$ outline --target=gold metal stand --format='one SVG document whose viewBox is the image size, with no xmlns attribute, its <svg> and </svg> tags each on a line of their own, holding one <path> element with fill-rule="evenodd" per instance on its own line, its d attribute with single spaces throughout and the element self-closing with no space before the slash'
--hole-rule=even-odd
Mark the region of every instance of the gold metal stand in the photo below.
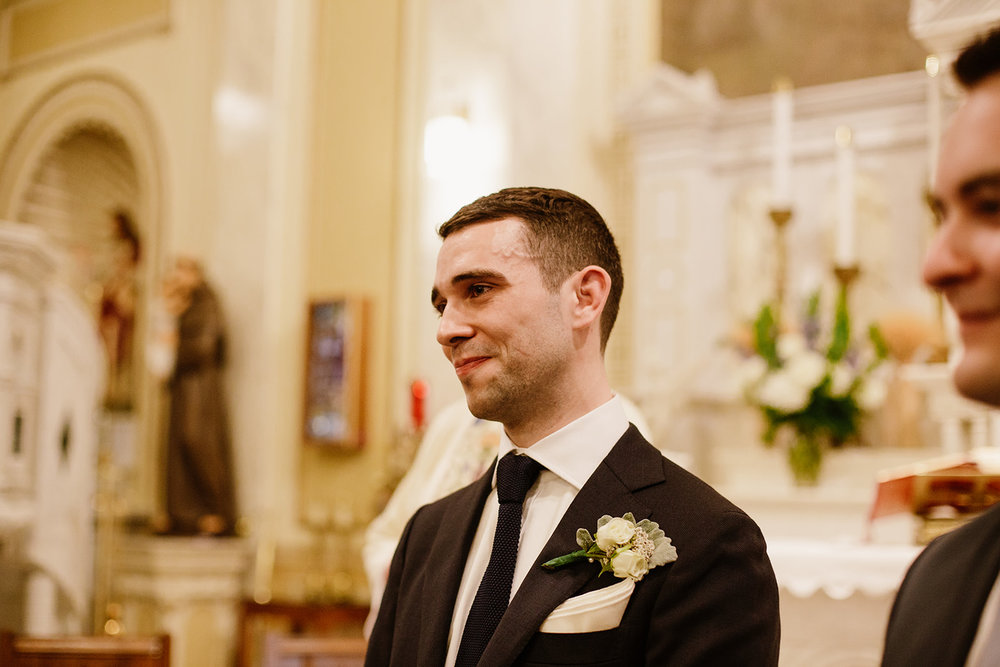
<svg viewBox="0 0 1000 667">
<path fill-rule="evenodd" d="M 99 456 L 97 480 L 97 487 L 95 495 L 95 558 L 96 562 L 93 604 L 93 614 L 94 634 L 118 635 L 122 629 L 120 618 L 121 606 L 114 601 L 113 578 L 115 567 L 115 553 L 118 530 L 119 500 L 118 488 L 119 480 L 119 471 L 108 452 L 100 452 Z"/>
<path fill-rule="evenodd" d="M 833 272 L 841 288 L 845 290 L 849 290 L 851 286 L 860 274 L 860 267 L 856 264 L 848 266 L 844 266 L 834 265 Z"/>
<path fill-rule="evenodd" d="M 775 299 L 776 314 L 779 318 L 783 310 L 787 269 L 787 253 L 785 237 L 785 229 L 793 216 L 790 207 L 781 209 L 770 209 L 769 214 L 775 229 L 776 254 Z"/>
<path fill-rule="evenodd" d="M 859 277 L 861 272 L 859 265 L 855 263 L 851 265 L 845 266 L 834 264 L 833 269 L 833 273 L 836 278 L 839 287 L 838 292 L 842 297 L 849 309 L 851 287 Z"/>
</svg>

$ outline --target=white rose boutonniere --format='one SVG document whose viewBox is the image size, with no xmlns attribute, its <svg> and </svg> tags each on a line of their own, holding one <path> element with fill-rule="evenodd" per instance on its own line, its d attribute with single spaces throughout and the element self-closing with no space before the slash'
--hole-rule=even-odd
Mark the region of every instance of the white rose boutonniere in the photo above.
<svg viewBox="0 0 1000 667">
<path fill-rule="evenodd" d="M 577 532 L 577 542 L 582 549 L 546 562 L 543 567 L 553 569 L 582 560 L 601 563 L 601 573 L 612 572 L 615 577 L 640 581 L 650 569 L 677 560 L 677 550 L 656 523 L 646 519 L 636 522 L 631 512 L 615 519 L 606 514 L 600 518 L 595 536 L 582 527 Z"/>
<path fill-rule="evenodd" d="M 606 552 L 610 552 L 622 545 L 628 544 L 635 535 L 637 528 L 634 523 L 623 518 L 612 518 L 602 525 L 600 523 L 594 539 L 600 549 Z"/>
</svg>

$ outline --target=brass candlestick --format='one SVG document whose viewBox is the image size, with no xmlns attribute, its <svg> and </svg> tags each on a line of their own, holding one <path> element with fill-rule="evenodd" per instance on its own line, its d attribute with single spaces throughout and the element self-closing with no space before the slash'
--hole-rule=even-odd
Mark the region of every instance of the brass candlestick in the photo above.
<svg viewBox="0 0 1000 667">
<path fill-rule="evenodd" d="M 768 212 L 775 228 L 776 256 L 775 294 L 776 312 L 779 317 L 783 309 L 784 296 L 787 267 L 787 255 L 784 231 L 792 217 L 792 210 L 788 208 L 773 208 Z"/>
<path fill-rule="evenodd" d="M 840 286 L 844 290 L 849 290 L 852 284 L 860 276 L 860 267 L 856 264 L 846 266 L 834 265 L 833 272 Z"/>
<path fill-rule="evenodd" d="M 850 289 L 852 285 L 858 278 L 860 274 L 860 268 L 857 263 L 849 265 L 842 265 L 834 264 L 833 271 L 839 286 L 838 292 L 843 301 L 845 306 L 849 306 Z"/>
</svg>

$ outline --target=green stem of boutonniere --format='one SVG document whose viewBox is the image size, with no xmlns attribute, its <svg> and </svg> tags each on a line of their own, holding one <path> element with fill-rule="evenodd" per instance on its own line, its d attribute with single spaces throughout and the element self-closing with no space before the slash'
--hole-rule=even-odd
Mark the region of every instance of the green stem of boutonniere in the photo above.
<svg viewBox="0 0 1000 667">
<path fill-rule="evenodd" d="M 555 569 L 559 567 L 583 560 L 588 560 L 592 557 L 583 549 L 552 559 L 542 564 L 543 567 L 549 569 Z"/>
</svg>

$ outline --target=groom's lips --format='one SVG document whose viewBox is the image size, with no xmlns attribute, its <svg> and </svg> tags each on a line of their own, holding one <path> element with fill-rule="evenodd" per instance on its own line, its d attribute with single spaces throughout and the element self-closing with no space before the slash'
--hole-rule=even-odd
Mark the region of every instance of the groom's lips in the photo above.
<svg viewBox="0 0 1000 667">
<path fill-rule="evenodd" d="M 477 368 L 491 357 L 485 356 L 475 356 L 458 359 L 454 361 L 453 364 L 455 368 L 456 374 L 460 378 L 470 373 L 476 368 Z"/>
</svg>

